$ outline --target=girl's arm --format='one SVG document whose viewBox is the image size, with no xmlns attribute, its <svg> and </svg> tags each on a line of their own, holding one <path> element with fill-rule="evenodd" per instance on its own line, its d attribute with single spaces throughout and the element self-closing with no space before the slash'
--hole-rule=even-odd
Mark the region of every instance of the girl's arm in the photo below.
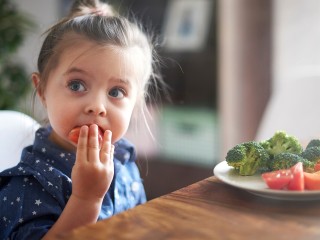
<svg viewBox="0 0 320 240">
<path fill-rule="evenodd" d="M 112 133 L 109 131 L 105 131 L 103 139 L 101 149 L 99 148 L 98 135 L 98 129 L 97 125 L 91 125 L 90 127 L 86 126 L 81 127 L 77 149 L 76 161 L 72 171 L 72 193 L 68 202 L 59 218 L 56 222 L 44 237 L 43 239 L 48 239 L 53 236 L 63 233 L 84 225 L 96 222 L 100 212 L 103 199 L 110 186 L 114 174 L 113 157 L 114 146 L 111 143 L 111 137 Z"/>
</svg>

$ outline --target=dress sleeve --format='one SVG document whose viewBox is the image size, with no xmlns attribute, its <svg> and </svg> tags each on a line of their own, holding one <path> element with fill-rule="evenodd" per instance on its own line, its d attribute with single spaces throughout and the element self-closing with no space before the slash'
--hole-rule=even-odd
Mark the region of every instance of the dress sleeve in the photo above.
<svg viewBox="0 0 320 240">
<path fill-rule="evenodd" d="M 0 229 L 4 229 L 4 231 L 0 231 L 0 239 L 35 239 L 33 240 L 41 239 L 56 221 L 62 212 L 62 208 L 59 204 L 55 197 L 48 193 L 43 186 L 32 176 L 20 176 L 11 178 L 5 185 L 0 185 L 0 201 L 1 199 L 0 210 L 1 214 Z"/>
</svg>

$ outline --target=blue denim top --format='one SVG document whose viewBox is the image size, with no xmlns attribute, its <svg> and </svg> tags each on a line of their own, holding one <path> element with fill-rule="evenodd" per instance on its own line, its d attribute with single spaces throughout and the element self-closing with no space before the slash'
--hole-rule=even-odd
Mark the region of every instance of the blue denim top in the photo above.
<svg viewBox="0 0 320 240">
<path fill-rule="evenodd" d="M 6 170 L 0 173 L 0 239 L 41 239 L 59 217 L 67 203 L 72 191 L 71 171 L 75 161 L 75 153 L 67 152 L 51 142 L 48 138 L 52 129 L 48 128 L 40 128 L 36 133 L 34 144 L 25 148 L 22 153 L 21 160 L 17 166 Z M 114 177 L 110 188 L 104 198 L 101 210 L 99 216 L 99 220 L 107 218 L 113 215 L 133 207 L 146 201 L 146 196 L 138 168 L 135 162 L 136 157 L 133 145 L 123 138 L 115 143 L 114 165 L 115 169 Z"/>
</svg>

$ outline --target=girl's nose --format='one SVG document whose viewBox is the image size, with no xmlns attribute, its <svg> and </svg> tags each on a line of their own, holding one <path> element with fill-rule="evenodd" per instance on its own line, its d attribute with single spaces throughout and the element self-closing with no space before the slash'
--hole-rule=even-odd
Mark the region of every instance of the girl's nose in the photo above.
<svg viewBox="0 0 320 240">
<path fill-rule="evenodd" d="M 97 100 L 92 100 L 88 105 L 85 110 L 87 114 L 96 115 L 94 116 L 99 116 L 103 117 L 106 116 L 107 112 L 106 106 L 101 102 Z"/>
</svg>

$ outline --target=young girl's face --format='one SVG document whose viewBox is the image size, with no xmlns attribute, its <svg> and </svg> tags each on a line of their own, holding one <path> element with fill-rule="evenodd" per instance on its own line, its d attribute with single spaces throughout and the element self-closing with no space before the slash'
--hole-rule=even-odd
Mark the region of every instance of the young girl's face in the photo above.
<svg viewBox="0 0 320 240">
<path fill-rule="evenodd" d="M 126 133 L 137 98 L 138 88 L 138 80 L 142 75 L 142 68 L 141 52 L 138 48 L 124 49 L 117 47 L 96 47 L 97 44 L 88 40 L 78 40 L 75 44 L 62 52 L 59 58 L 57 66 L 50 72 L 47 85 L 40 97 L 47 111 L 48 117 L 53 130 L 50 138 L 65 149 L 74 150 L 75 148 L 72 142 L 68 139 L 68 135 L 73 128 L 96 123 L 101 131 L 111 130 L 112 134 L 112 143 L 118 140 Z"/>
</svg>

